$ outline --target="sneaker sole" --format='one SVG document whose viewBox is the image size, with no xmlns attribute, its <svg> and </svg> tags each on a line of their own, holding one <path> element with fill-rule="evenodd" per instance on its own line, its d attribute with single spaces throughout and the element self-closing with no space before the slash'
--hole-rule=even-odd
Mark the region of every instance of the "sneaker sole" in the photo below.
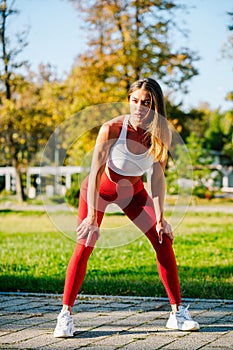
<svg viewBox="0 0 233 350">
<path fill-rule="evenodd" d="M 74 336 L 74 334 L 72 335 L 70 335 L 62 333 L 58 334 L 54 333 L 54 337 L 57 338 L 70 338 Z"/>
<path fill-rule="evenodd" d="M 200 329 L 201 328 L 197 326 L 192 328 L 187 329 L 180 327 L 181 328 L 177 327 L 171 327 L 168 325 L 166 325 L 166 328 L 172 330 L 188 331 L 199 331 Z"/>
<path fill-rule="evenodd" d="M 195 327 L 187 329 L 183 328 L 179 328 L 179 330 L 184 331 L 188 331 L 186 332 L 191 331 L 198 331 L 201 329 L 198 327 Z"/>
</svg>

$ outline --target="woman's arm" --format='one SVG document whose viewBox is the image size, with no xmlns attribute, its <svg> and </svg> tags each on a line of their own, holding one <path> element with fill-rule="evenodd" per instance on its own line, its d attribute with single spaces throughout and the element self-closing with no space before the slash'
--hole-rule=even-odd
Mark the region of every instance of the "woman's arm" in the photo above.
<svg viewBox="0 0 233 350">
<path fill-rule="evenodd" d="M 88 246 L 94 233 L 99 237 L 99 229 L 97 223 L 97 208 L 98 204 L 100 183 L 102 174 L 105 168 L 111 146 L 117 140 L 114 136 L 116 128 L 108 123 L 105 123 L 100 129 L 96 142 L 93 154 L 91 168 L 89 176 L 88 184 L 87 201 L 88 210 L 87 217 L 78 225 L 77 231 L 79 239 L 86 238 L 86 246 Z"/>
<path fill-rule="evenodd" d="M 164 204 L 166 187 L 165 184 L 165 175 L 164 177 L 165 164 L 163 163 L 157 162 L 153 164 L 153 166 L 151 178 L 151 192 L 154 203 L 155 211 L 157 222 L 158 223 L 162 222 L 164 218 Z"/>
<path fill-rule="evenodd" d="M 87 199 L 88 207 L 88 211 L 87 218 L 90 224 L 97 224 L 97 209 L 99 194 L 100 182 L 102 174 L 104 171 L 109 154 L 110 149 L 115 140 L 111 138 L 111 132 L 110 128 L 111 128 L 109 124 L 104 124 L 101 128 L 99 132 L 93 154 L 91 168 L 89 176 L 88 187 Z"/>
<path fill-rule="evenodd" d="M 174 239 L 171 227 L 164 218 L 164 205 L 166 189 L 165 176 L 165 170 L 167 159 L 162 162 L 157 162 L 153 164 L 151 179 L 151 194 L 153 199 L 155 212 L 156 216 L 156 228 L 159 238 L 160 243 L 162 243 L 162 236 L 164 233 L 168 235 L 172 242 Z M 170 132 L 170 144 L 172 136 Z"/>
</svg>

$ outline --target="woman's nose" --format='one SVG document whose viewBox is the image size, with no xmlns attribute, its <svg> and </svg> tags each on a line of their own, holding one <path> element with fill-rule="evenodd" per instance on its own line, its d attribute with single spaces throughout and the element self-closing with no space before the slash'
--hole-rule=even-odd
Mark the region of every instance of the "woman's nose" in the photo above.
<svg viewBox="0 0 233 350">
<path fill-rule="evenodd" d="M 138 101 L 137 106 L 137 110 L 140 111 L 142 109 L 143 105 L 141 101 Z"/>
</svg>

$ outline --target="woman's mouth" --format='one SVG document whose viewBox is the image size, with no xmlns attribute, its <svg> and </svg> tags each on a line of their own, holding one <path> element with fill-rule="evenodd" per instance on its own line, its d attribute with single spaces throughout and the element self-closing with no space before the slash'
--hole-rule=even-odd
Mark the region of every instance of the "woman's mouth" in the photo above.
<svg viewBox="0 0 233 350">
<path fill-rule="evenodd" d="M 134 113 L 134 116 L 140 118 L 142 117 L 142 113 Z"/>
</svg>

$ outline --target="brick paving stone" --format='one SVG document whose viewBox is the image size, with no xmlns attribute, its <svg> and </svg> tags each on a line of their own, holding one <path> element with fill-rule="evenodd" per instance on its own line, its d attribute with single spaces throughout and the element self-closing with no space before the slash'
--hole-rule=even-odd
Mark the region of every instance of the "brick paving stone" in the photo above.
<svg viewBox="0 0 233 350">
<path fill-rule="evenodd" d="M 133 339 L 131 334 L 117 334 L 113 329 L 113 333 L 112 336 L 109 336 L 102 340 L 96 342 L 95 345 L 102 346 L 109 346 L 109 345 L 117 347 L 121 346 L 121 347 L 132 342 L 132 338 Z"/>
<path fill-rule="evenodd" d="M 74 324 L 76 329 L 78 329 L 80 327 L 87 327 L 92 328 L 99 327 L 109 322 L 118 322 L 119 318 L 117 315 L 111 317 L 111 314 L 107 315 L 98 315 L 94 318 L 87 320 L 81 321 L 74 319 Z"/>
<path fill-rule="evenodd" d="M 214 341 L 211 342 L 211 346 L 214 347 L 223 347 L 225 349 L 233 349 L 233 331 L 227 332 L 229 333 L 224 334 L 220 337 Z"/>
<path fill-rule="evenodd" d="M 91 311 L 85 310 L 87 311 L 73 311 L 73 318 L 76 319 L 76 318 L 82 320 L 86 320 L 94 318 L 98 315 L 102 314 L 97 311 Z M 106 313 L 102 313 L 103 315 Z M 60 313 L 60 310 L 59 311 Z"/>
<path fill-rule="evenodd" d="M 227 350 L 227 348 L 220 346 L 221 347 L 216 347 L 211 345 L 209 346 L 210 345 L 206 345 L 202 347 L 201 350 Z"/>
<path fill-rule="evenodd" d="M 144 311 L 153 311 L 157 310 L 164 311 L 169 311 L 171 310 L 170 306 L 168 302 L 164 303 L 147 302 L 143 302 L 141 303 L 140 304 L 140 309 Z"/>
<path fill-rule="evenodd" d="M 114 310 L 124 309 L 128 309 L 126 308 L 131 309 L 129 308 L 135 305 L 132 303 L 126 303 L 110 302 L 112 303 L 102 304 L 100 307 L 100 311 L 102 306 L 103 310 L 105 308 L 113 310 L 116 309 Z"/>
<path fill-rule="evenodd" d="M 80 350 L 88 350 L 86 349 L 91 350 L 115 350 L 116 348 L 116 346 L 102 346 L 101 344 L 99 347 L 97 343 L 96 345 L 92 346 L 92 345 L 79 348 L 77 349 Z"/>
<path fill-rule="evenodd" d="M 190 350 L 195 350 L 199 349 L 207 343 L 209 343 L 214 340 L 218 338 L 221 334 L 222 333 L 209 333 L 195 332 L 191 332 L 184 337 L 177 339 L 171 344 L 164 347 L 164 349 L 175 350 L 179 349 L 185 350 L 189 349 Z"/>
<path fill-rule="evenodd" d="M 192 315 L 201 325 L 200 332 L 188 332 L 172 331 L 165 328 L 166 321 L 169 316 L 170 307 L 165 298 L 145 298 L 90 296 L 79 296 L 75 305 L 73 317 L 76 331 L 74 338 L 64 339 L 54 338 L 53 333 L 57 316 L 61 308 L 62 296 L 36 295 L 0 295 L 0 300 L 2 309 L 0 315 L 0 349 L 33 349 L 54 350 L 65 349 L 76 350 L 93 349 L 100 350 L 133 349 L 138 350 L 143 349 L 148 350 L 153 349 L 188 350 L 204 349 L 208 350 L 233 349 L 233 301 L 219 300 L 202 300 L 194 299 L 184 300 L 185 304 L 190 304 L 190 311 Z"/>
<path fill-rule="evenodd" d="M 163 321 L 161 322 L 153 322 L 145 324 L 140 325 L 136 325 L 136 326 L 130 328 L 129 332 L 134 332 L 140 334 L 144 334 L 142 333 L 148 334 L 153 333 L 157 333 L 165 330 L 164 326 L 164 322 Z"/>
<path fill-rule="evenodd" d="M 82 348 L 88 346 L 89 343 L 91 342 L 89 338 L 78 338 L 74 337 L 76 338 L 59 339 L 58 338 L 56 342 L 54 341 L 47 345 L 44 345 L 41 349 L 46 350 L 66 350 L 64 349 L 74 350 Z M 51 339 L 56 339 L 52 337 L 51 337 Z M 34 348 L 36 349 L 40 349 L 41 348 Z"/>
<path fill-rule="evenodd" d="M 8 298 L 8 300 L 1 301 L 0 307 L 1 313 L 4 310 L 10 310 L 12 308 L 17 307 L 15 308 L 20 307 L 24 308 L 25 303 L 26 305 L 28 304 L 28 300 L 24 298 L 16 299 L 18 298 L 12 298 L 14 299 Z"/>
<path fill-rule="evenodd" d="M 13 315 L 16 317 L 12 318 L 11 316 L 8 320 L 4 320 L 7 322 L 1 325 L 1 329 L 14 329 L 15 331 L 19 329 L 19 328 L 24 329 L 22 328 L 30 327 L 34 326 L 39 327 L 40 324 L 47 324 L 52 322 L 55 326 L 55 322 L 54 315 L 50 314 L 46 316 L 42 314 L 33 314 L 31 315 L 25 315 L 25 318 L 21 315 Z"/>
<path fill-rule="evenodd" d="M 135 314 L 135 310 L 122 310 L 121 309 L 117 310 L 111 311 L 111 313 L 108 313 L 111 315 L 120 318 L 118 319 L 122 318 L 125 318 Z"/>
<path fill-rule="evenodd" d="M 94 305 L 96 304 L 82 304 L 78 305 L 75 305 L 75 307 L 73 309 L 74 312 L 91 311 L 96 312 L 96 310 L 99 312 L 98 304 Z M 61 310 L 61 307 L 60 308 Z"/>
<path fill-rule="evenodd" d="M 132 315 L 123 319 L 119 320 L 115 322 L 114 321 L 114 326 L 120 328 L 118 327 L 122 327 L 122 329 L 126 329 L 134 327 L 136 324 L 136 326 L 143 325 L 148 321 L 154 320 L 154 317 L 150 318 L 150 316 L 149 315 L 147 320 L 146 317 L 146 315 L 139 314 L 136 314 Z"/>
<path fill-rule="evenodd" d="M 35 311 L 36 308 L 38 311 L 38 307 L 37 305 L 33 306 L 32 306 L 31 302 L 30 304 L 28 303 L 23 303 L 25 304 L 12 305 L 6 306 L 4 307 L 4 311 L 7 310 L 8 312 L 12 312 L 13 313 L 17 312 L 21 313 L 26 311 L 27 313 L 31 313 Z"/>
<path fill-rule="evenodd" d="M 44 333 L 44 331 L 36 328 L 26 328 L 28 329 L 24 329 L 17 332 L 11 332 L 7 334 L 2 336 L 0 339 L 0 344 L 7 345 L 11 346 L 11 344 L 33 338 L 38 336 Z"/>
<path fill-rule="evenodd" d="M 15 344 L 17 347 L 17 349 L 35 349 L 39 347 L 43 348 L 48 345 L 51 345 L 52 342 L 54 346 L 54 344 L 54 343 L 57 343 L 57 340 L 50 335 L 52 334 L 42 334 L 40 335 L 24 341 L 18 342 Z M 57 345 L 55 344 L 55 345 L 56 347 Z"/>
<path fill-rule="evenodd" d="M 5 300 L 9 300 L 9 295 L 1 295 L 1 305 Z M 11 298 L 12 298 L 12 297 L 11 296 Z"/>
<path fill-rule="evenodd" d="M 20 319 L 21 321 L 30 317 L 31 317 L 30 315 L 21 313 L 22 314 L 16 313 L 5 313 L 4 315 L 0 315 L 0 328 L 7 324 L 16 322 Z"/>
<path fill-rule="evenodd" d="M 9 331 L 5 331 L 1 330 L 0 333 L 0 337 L 9 333 Z"/>
<path fill-rule="evenodd" d="M 173 342 L 173 340 L 168 337 L 162 337 L 155 335 L 151 335 L 143 339 L 134 340 L 130 343 L 120 349 L 125 350 L 154 350 L 163 348 L 164 346 Z"/>
</svg>

